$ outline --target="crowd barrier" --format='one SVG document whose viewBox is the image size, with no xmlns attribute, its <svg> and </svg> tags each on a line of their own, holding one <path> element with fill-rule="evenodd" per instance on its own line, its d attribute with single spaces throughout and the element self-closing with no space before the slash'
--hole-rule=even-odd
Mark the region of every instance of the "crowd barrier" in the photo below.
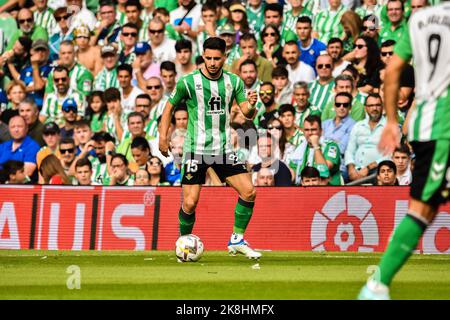
<svg viewBox="0 0 450 320">
<path fill-rule="evenodd" d="M 97 187 L 37 186 L 0 186 L 0 249 L 96 250 L 173 250 L 178 234 L 178 213 L 181 201 L 181 187 Z M 380 252 L 384 250 L 394 228 L 407 212 L 409 187 L 298 187 L 278 188 L 262 187 L 257 189 L 257 199 L 252 219 L 246 233 L 246 238 L 255 249 L 270 250 L 339 251 Z M 193 233 L 202 239 L 207 250 L 225 250 L 232 228 L 237 195 L 231 188 L 219 187 L 204 187 L 196 210 L 197 220 Z M 450 203 L 442 207 L 434 222 L 427 230 L 417 248 L 419 253 L 450 253 Z"/>
</svg>

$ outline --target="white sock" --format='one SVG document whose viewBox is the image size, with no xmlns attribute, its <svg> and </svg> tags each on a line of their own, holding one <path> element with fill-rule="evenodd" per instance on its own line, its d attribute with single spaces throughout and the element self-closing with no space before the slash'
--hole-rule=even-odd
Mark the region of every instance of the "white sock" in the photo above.
<svg viewBox="0 0 450 320">
<path fill-rule="evenodd" d="M 231 241 L 232 243 L 236 243 L 240 242 L 243 238 L 243 235 L 242 234 L 232 233 L 231 237 Z"/>
</svg>

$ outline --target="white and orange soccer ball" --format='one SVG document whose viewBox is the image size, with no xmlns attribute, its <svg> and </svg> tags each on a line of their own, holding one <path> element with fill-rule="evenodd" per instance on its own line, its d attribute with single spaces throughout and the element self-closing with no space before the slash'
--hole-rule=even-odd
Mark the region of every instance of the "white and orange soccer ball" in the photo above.
<svg viewBox="0 0 450 320">
<path fill-rule="evenodd" d="M 176 246 L 175 250 L 177 258 L 182 262 L 195 262 L 199 260 L 202 256 L 204 250 L 204 246 L 202 241 L 198 236 L 191 234 L 187 234 L 189 235 L 184 235 L 179 237 L 176 242 Z"/>
</svg>

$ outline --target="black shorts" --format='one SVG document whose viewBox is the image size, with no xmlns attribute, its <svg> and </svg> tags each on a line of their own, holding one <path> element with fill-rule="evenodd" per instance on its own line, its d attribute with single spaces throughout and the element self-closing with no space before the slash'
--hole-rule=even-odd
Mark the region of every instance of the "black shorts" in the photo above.
<svg viewBox="0 0 450 320">
<path fill-rule="evenodd" d="M 448 201 L 450 189 L 450 140 L 436 140 L 427 142 L 419 142 L 415 141 L 411 142 L 416 158 L 412 175 L 413 175 L 410 192 L 411 197 L 436 207 Z"/>
<path fill-rule="evenodd" d="M 211 166 L 222 182 L 225 182 L 226 178 L 239 174 L 248 173 L 245 164 L 240 161 L 235 153 L 223 154 L 215 156 L 195 154 L 193 153 L 186 153 L 183 158 L 183 163 L 181 175 L 182 179 L 181 184 L 193 185 L 205 183 L 207 169 Z"/>
</svg>

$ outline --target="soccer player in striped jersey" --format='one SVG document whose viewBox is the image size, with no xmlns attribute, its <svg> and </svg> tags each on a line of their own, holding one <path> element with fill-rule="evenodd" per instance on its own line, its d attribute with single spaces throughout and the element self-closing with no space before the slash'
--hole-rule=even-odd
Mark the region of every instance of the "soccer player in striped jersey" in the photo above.
<svg viewBox="0 0 450 320">
<path fill-rule="evenodd" d="M 252 119 L 255 115 L 257 96 L 255 91 L 248 92 L 248 101 L 245 95 L 243 81 L 236 75 L 223 70 L 223 66 L 226 59 L 226 44 L 224 40 L 216 37 L 210 37 L 204 43 L 204 51 L 203 56 L 205 64 L 202 68 L 184 76 L 179 80 L 170 98 L 166 104 L 161 120 L 159 146 L 161 153 L 167 157 L 169 148 L 168 133 L 173 108 L 184 100 L 187 105 L 189 114 L 188 129 L 183 149 L 182 185 L 183 189 L 183 202 L 179 212 L 180 234 L 184 235 L 192 233 L 195 220 L 195 209 L 200 195 L 201 187 L 205 182 L 207 168 L 212 167 L 222 181 L 233 187 L 239 194 L 239 199 L 235 211 L 235 221 L 232 235 L 227 247 L 231 254 L 241 253 L 249 258 L 258 259 L 262 254 L 251 249 L 244 239 L 244 233 L 252 216 L 256 192 L 244 163 L 240 162 L 237 156 L 232 150 L 231 140 L 230 113 L 232 105 L 235 99 L 245 118 Z"/>
<path fill-rule="evenodd" d="M 411 17 L 408 28 L 404 33 L 395 49 L 386 71 L 385 88 L 387 123 L 382 135 L 379 147 L 385 154 L 392 154 L 400 141 L 397 118 L 397 109 L 400 78 L 401 72 L 413 56 L 415 64 L 416 96 L 416 107 L 410 119 L 408 130 L 408 138 L 413 148 L 416 158 L 410 192 L 410 200 L 408 213 L 396 228 L 389 244 L 379 264 L 377 272 L 368 281 L 361 291 L 359 299 L 389 299 L 389 287 L 395 275 L 406 262 L 415 249 L 422 235 L 438 213 L 439 206 L 448 201 L 450 185 L 450 59 L 448 53 L 450 49 L 450 5 L 448 1 L 440 5 L 415 12 Z"/>
</svg>

